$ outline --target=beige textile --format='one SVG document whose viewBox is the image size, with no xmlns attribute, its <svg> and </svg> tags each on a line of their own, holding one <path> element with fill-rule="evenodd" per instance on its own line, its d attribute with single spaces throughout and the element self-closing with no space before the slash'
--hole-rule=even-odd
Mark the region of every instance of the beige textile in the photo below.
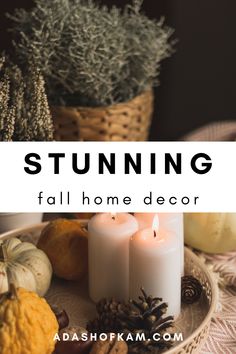
<svg viewBox="0 0 236 354">
<path fill-rule="evenodd" d="M 197 254 L 206 262 L 211 271 L 213 271 L 218 281 L 220 289 L 219 306 L 212 319 L 210 329 L 209 336 L 200 354 L 236 354 L 236 252 L 230 252 L 230 253 L 215 255 L 210 255 L 202 253 Z"/>
<path fill-rule="evenodd" d="M 182 137 L 180 140 L 187 141 L 235 141 L 236 139 L 236 120 L 234 121 L 216 122 L 199 128 L 192 132 Z"/>
</svg>

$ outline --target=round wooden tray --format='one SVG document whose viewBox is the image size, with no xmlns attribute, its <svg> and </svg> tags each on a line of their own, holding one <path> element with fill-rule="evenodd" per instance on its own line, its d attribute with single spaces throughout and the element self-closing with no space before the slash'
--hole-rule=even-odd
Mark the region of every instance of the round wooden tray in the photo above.
<svg viewBox="0 0 236 354">
<path fill-rule="evenodd" d="M 218 288 L 204 264 L 199 259 L 193 252 L 185 247 L 185 274 L 191 274 L 200 280 L 203 287 L 204 291 L 199 301 L 192 305 L 187 305 L 183 304 L 181 310 L 181 314 L 177 320 L 175 326 L 175 331 L 179 333 L 183 333 L 184 340 L 180 342 L 176 342 L 176 345 L 164 353 L 169 354 L 199 353 L 202 346 L 207 338 L 213 312 L 215 310 L 218 297 Z M 80 325 L 84 327 L 88 320 L 95 317 L 95 304 L 89 299 L 87 281 L 79 282 L 71 282 L 54 278 L 49 291 L 46 296 L 47 301 L 51 304 L 58 305 L 66 310 L 70 318 L 70 325 Z M 20 237 L 22 240 L 36 243 L 41 231 L 46 224 L 45 222 L 34 226 L 15 230 L 0 235 L 0 238 Z"/>
</svg>

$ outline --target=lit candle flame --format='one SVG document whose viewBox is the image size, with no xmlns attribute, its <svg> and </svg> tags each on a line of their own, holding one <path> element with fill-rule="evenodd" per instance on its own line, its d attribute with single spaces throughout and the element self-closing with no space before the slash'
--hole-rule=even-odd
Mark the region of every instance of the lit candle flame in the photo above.
<svg viewBox="0 0 236 354">
<path fill-rule="evenodd" d="M 157 232 L 159 228 L 159 219 L 157 214 L 156 213 L 153 219 L 152 228 L 154 233 L 154 237 L 156 237 Z"/>
<path fill-rule="evenodd" d="M 111 216 L 112 220 L 115 220 L 116 216 L 116 213 L 111 213 Z"/>
</svg>

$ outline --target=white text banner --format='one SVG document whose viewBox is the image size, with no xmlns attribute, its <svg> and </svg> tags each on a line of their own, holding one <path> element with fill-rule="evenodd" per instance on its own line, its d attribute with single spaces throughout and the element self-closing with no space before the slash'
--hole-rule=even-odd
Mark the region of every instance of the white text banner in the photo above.
<svg viewBox="0 0 236 354">
<path fill-rule="evenodd" d="M 0 160 L 1 172 L 0 195 L 0 212 L 101 212 L 105 211 L 118 212 L 124 211 L 151 212 L 236 212 L 236 142 L 120 142 L 52 142 L 48 143 L 28 142 L 11 142 L 9 143 L 0 143 Z"/>
</svg>

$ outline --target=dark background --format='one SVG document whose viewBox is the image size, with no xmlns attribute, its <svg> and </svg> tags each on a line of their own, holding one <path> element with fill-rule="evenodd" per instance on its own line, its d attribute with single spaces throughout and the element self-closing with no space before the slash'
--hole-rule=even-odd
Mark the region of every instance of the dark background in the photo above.
<svg viewBox="0 0 236 354">
<path fill-rule="evenodd" d="M 166 23 L 175 28 L 175 35 L 179 40 L 176 47 L 177 51 L 172 58 L 166 60 L 162 65 L 161 84 L 156 90 L 155 112 L 150 139 L 155 140 L 174 140 L 179 138 L 184 134 L 211 121 L 230 120 L 236 120 L 236 91 L 235 87 L 236 77 L 236 0 L 144 0 L 143 8 L 149 16 L 158 18 L 163 14 L 166 18 Z M 5 19 L 4 13 L 12 11 L 16 7 L 30 7 L 34 3 L 30 0 L 0 1 L 0 49 L 10 49 L 10 35 L 6 32 L 10 22 Z M 128 2 L 127 0 L 100 0 L 108 4 L 116 4 L 121 6 Z"/>
</svg>

